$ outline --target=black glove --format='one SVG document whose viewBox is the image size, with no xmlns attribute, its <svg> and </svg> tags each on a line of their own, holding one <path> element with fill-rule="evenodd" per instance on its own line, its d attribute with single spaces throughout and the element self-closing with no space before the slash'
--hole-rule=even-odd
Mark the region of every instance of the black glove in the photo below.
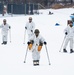
<svg viewBox="0 0 74 75">
<path fill-rule="evenodd" d="M 27 42 L 28 46 L 31 42 Z"/>
<path fill-rule="evenodd" d="M 33 30 L 30 31 L 33 32 Z"/>
<path fill-rule="evenodd" d="M 47 43 L 48 42 L 44 42 L 45 46 Z"/>
<path fill-rule="evenodd" d="M 29 41 L 33 44 L 34 44 L 34 40 Z"/>
<path fill-rule="evenodd" d="M 11 29 L 10 25 L 9 28 L 10 29 Z"/>
<path fill-rule="evenodd" d="M 65 36 L 66 35 L 69 33 L 65 32 Z"/>
<path fill-rule="evenodd" d="M 43 46 L 43 43 L 41 42 L 39 42 L 39 46 Z"/>
<path fill-rule="evenodd" d="M 27 27 L 24 28 L 27 29 Z"/>
</svg>

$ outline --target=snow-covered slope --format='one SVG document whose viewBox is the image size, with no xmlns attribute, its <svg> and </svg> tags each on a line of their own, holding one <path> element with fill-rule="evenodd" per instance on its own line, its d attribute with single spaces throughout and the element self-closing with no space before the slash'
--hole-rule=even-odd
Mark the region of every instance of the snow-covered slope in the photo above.
<svg viewBox="0 0 74 75">
<path fill-rule="evenodd" d="M 74 70 L 73 72 L 74 66 L 74 54 L 70 54 L 69 51 L 69 47 L 67 48 L 68 52 L 67 54 L 59 52 L 61 46 L 64 38 L 64 30 L 67 25 L 67 20 L 70 19 L 70 16 L 73 12 L 74 14 L 74 9 L 70 8 L 65 8 L 67 9 L 62 9 L 54 10 L 52 9 L 40 10 L 41 14 L 42 13 L 44 14 L 36 15 L 20 15 L 22 16 L 18 15 L 19 16 L 13 15 L 13 17 L 8 16 L 8 15 L 4 17 L 3 18 L 0 14 L 0 24 L 2 24 L 3 19 L 7 19 L 8 24 L 11 25 L 11 44 L 10 41 L 10 34 L 8 34 L 8 44 L 6 45 L 2 45 L 0 44 L 0 75 L 46 75 L 44 74 L 49 75 L 74 75 Z M 26 62 L 27 63 L 23 63 L 24 61 L 25 56 L 27 47 L 27 35 L 26 33 L 25 44 L 23 44 L 24 38 L 25 25 L 28 20 L 29 16 L 31 16 L 36 25 L 36 29 L 39 29 L 40 30 L 40 34 L 44 37 L 47 42 L 47 47 L 50 61 L 51 65 L 50 66 L 48 60 L 45 46 L 44 45 L 41 52 L 40 65 L 41 66 L 33 66 L 32 61 L 31 51 L 28 51 Z M 1 28 L 0 31 L 0 43 L 2 42 Z M 53 15 L 48 15 L 49 10 L 50 11 L 54 13 Z M 57 23 L 61 24 L 59 26 L 55 26 L 56 22 Z M 62 49 L 61 50 L 62 52 Z"/>
</svg>

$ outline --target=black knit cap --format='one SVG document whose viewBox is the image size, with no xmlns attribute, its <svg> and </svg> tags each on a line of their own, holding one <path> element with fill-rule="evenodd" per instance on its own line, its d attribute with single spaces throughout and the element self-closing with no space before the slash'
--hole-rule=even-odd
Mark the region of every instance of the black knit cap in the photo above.
<svg viewBox="0 0 74 75">
<path fill-rule="evenodd" d="M 39 33 L 41 32 L 37 29 L 35 29 L 34 33 Z"/>
</svg>

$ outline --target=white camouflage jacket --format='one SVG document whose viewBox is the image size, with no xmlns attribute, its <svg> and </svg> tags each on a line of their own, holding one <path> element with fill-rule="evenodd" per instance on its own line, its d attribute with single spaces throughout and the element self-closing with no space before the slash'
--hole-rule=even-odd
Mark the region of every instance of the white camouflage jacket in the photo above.
<svg viewBox="0 0 74 75">
<path fill-rule="evenodd" d="M 31 39 L 32 40 L 34 41 L 34 45 L 39 45 L 39 41 L 40 42 L 44 43 L 45 39 L 39 34 L 39 36 L 37 38 L 36 35 L 35 34 L 29 38 L 29 43 Z"/>
<path fill-rule="evenodd" d="M 69 38 L 74 37 L 74 26 L 72 27 L 70 27 L 69 24 L 65 30 L 65 32 L 69 33 L 65 36 Z"/>
<path fill-rule="evenodd" d="M 27 22 L 25 27 L 27 28 L 27 33 L 30 34 L 32 33 L 31 30 L 34 31 L 35 27 L 35 26 L 34 22 L 28 23 L 30 22 Z"/>
<path fill-rule="evenodd" d="M 10 27 L 7 23 L 6 25 L 2 24 L 1 26 L 0 24 L 0 28 L 2 28 L 2 35 L 7 35 L 8 33 L 9 27 Z"/>
</svg>

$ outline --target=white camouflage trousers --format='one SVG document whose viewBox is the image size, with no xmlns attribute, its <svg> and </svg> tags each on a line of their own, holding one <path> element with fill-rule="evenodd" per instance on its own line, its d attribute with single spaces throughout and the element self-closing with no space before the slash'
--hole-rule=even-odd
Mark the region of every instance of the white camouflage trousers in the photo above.
<svg viewBox="0 0 74 75">
<path fill-rule="evenodd" d="M 66 38 L 64 46 L 64 48 L 65 50 L 67 46 L 70 41 L 70 49 L 73 49 L 73 38 L 72 37 L 70 38 Z"/>
<path fill-rule="evenodd" d="M 7 35 L 2 35 L 2 41 L 7 41 Z"/>
<path fill-rule="evenodd" d="M 33 47 L 32 52 L 32 56 L 33 60 L 39 60 L 40 58 L 40 52 L 38 50 L 38 46 L 34 46 L 36 47 Z"/>
</svg>

